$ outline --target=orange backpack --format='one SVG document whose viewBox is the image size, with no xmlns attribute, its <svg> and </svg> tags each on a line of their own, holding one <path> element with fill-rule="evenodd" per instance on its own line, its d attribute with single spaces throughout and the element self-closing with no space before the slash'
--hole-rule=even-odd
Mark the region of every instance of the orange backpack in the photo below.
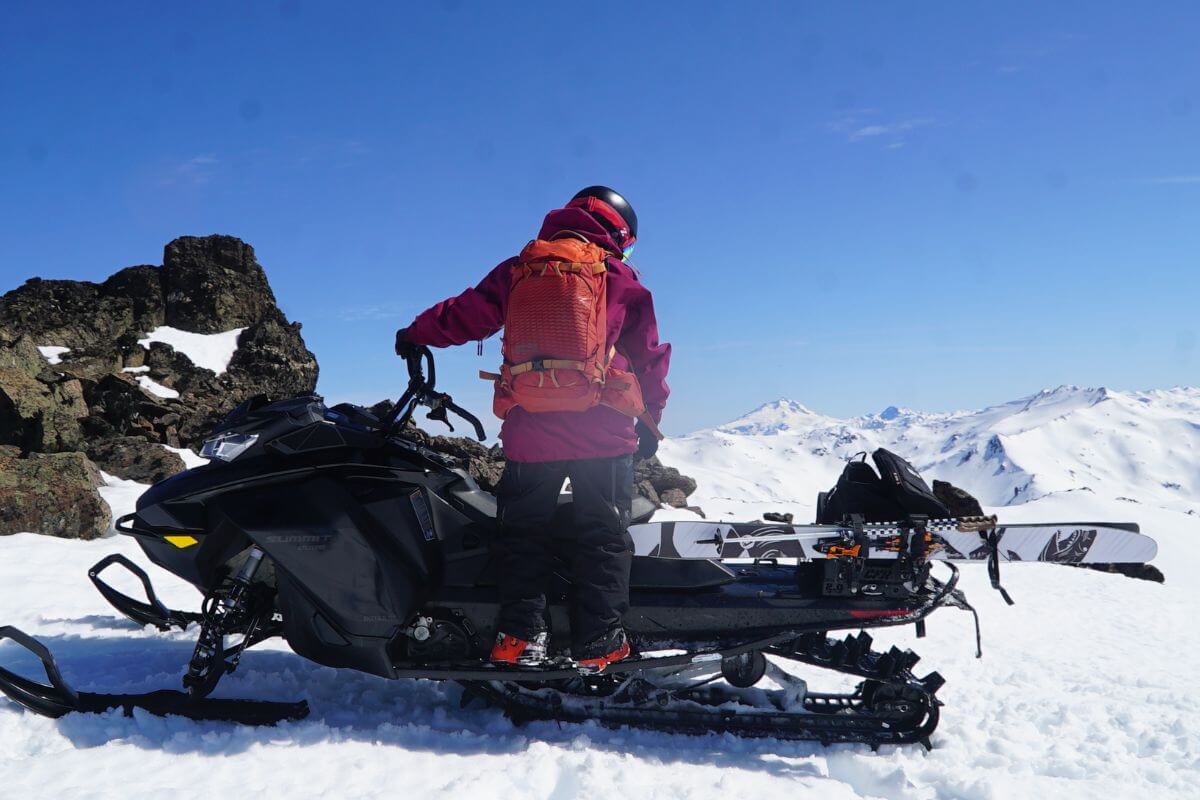
<svg viewBox="0 0 1200 800">
<path fill-rule="evenodd" d="M 481 372 L 481 377 L 495 381 L 494 413 L 502 419 L 517 406 L 530 412 L 583 411 L 602 404 L 643 420 L 657 435 L 657 428 L 646 411 L 636 376 L 610 365 L 617 348 L 607 346 L 606 250 L 575 234 L 567 234 L 551 240 L 533 240 L 523 249 L 511 272 L 511 284 L 503 342 L 504 363 L 499 374 Z"/>
</svg>

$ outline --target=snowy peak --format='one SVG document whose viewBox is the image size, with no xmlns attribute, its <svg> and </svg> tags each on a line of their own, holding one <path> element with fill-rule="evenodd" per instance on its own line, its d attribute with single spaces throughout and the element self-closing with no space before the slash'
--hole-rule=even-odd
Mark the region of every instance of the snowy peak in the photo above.
<svg viewBox="0 0 1200 800">
<path fill-rule="evenodd" d="M 719 430 L 730 433 L 750 435 L 771 435 L 808 429 L 822 421 L 833 421 L 828 418 L 817 414 L 798 402 L 786 398 L 782 398 L 761 406 L 733 422 L 720 426 Z"/>
</svg>

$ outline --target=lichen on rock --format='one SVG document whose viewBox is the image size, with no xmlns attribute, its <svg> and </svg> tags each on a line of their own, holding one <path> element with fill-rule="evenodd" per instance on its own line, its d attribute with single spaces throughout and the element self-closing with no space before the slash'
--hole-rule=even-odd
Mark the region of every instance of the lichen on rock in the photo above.
<svg viewBox="0 0 1200 800">
<path fill-rule="evenodd" d="M 83 453 L 29 453 L 23 457 L 18 447 L 0 447 L 0 535 L 22 532 L 32 532 L 65 538 L 93 539 L 104 535 L 111 526 L 111 510 L 95 489 L 103 484 L 102 475 Z"/>
</svg>

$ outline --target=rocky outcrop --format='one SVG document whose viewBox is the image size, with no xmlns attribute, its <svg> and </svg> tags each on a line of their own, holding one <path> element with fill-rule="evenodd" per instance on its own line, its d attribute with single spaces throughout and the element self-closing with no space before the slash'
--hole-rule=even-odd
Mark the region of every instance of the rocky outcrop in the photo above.
<svg viewBox="0 0 1200 800">
<path fill-rule="evenodd" d="M 107 532 L 111 523 L 111 511 L 96 490 L 103 482 L 97 469 L 83 453 L 29 454 L 23 457 L 16 447 L 0 447 L 0 535 L 22 532 L 33 532 L 66 538 L 94 539 Z"/>
<path fill-rule="evenodd" d="M 289 323 L 277 306 L 265 274 L 250 246 L 232 236 L 182 237 L 165 246 L 163 267 L 137 266 L 121 270 L 103 283 L 32 279 L 0 298 L 0 442 L 36 452 L 78 451 L 101 439 L 134 436 L 151 443 L 194 448 L 230 407 L 256 394 L 287 396 L 315 388 L 318 369 L 315 357 L 305 348 L 298 323 Z M 211 334 L 242 328 L 231 363 L 219 374 L 195 364 L 185 354 L 162 342 L 139 343 L 148 333 L 163 325 L 192 333 Z M 49 364 L 36 349 L 38 345 L 70 348 L 58 364 Z M 147 388 L 146 380 L 180 395 L 167 399 Z"/>
<path fill-rule="evenodd" d="M 97 518 L 92 510 L 103 502 L 75 476 L 81 462 L 98 475 L 88 456 L 112 475 L 144 482 L 157 481 L 183 468 L 183 460 L 160 445 L 197 448 L 212 427 L 236 404 L 257 394 L 287 396 L 315 389 L 318 371 L 316 359 L 304 344 L 298 323 L 290 323 L 281 312 L 252 247 L 232 236 L 182 237 L 166 244 L 162 266 L 135 266 L 120 270 L 102 283 L 34 278 L 0 298 L 0 446 L 10 446 L 19 454 L 73 454 L 67 459 L 6 458 L 0 478 L 12 484 L 12 470 L 40 479 L 60 468 L 64 471 L 64 496 L 80 502 L 78 519 L 57 513 L 37 489 L 12 500 L 20 505 L 0 510 L 6 516 L 0 532 L 25 529 L 74 531 L 64 535 L 87 536 Z M 220 374 L 194 363 L 188 355 L 162 342 L 140 343 L 162 325 L 195 334 L 214 334 L 241 329 L 231 361 Z M 36 508 L 46 511 L 48 522 L 34 526 Z M 46 358 L 38 348 L 67 348 Z"/>
<path fill-rule="evenodd" d="M 178 238 L 166 246 L 161 276 L 164 300 L 164 325 L 200 333 L 215 333 L 253 325 L 268 319 L 283 320 L 263 269 L 257 262 L 253 248 L 240 240 L 229 236 L 189 237 Z"/>
</svg>

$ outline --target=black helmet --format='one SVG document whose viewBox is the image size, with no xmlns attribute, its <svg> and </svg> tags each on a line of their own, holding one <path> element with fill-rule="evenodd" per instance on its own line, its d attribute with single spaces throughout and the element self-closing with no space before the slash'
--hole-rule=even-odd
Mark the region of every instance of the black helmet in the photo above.
<svg viewBox="0 0 1200 800">
<path fill-rule="evenodd" d="M 626 247 L 637 237 L 638 227 L 637 216 L 632 207 L 624 197 L 609 187 L 597 185 L 588 187 L 578 192 L 568 204 L 568 207 L 578 207 L 588 211 L 610 232 L 617 235 L 619 246 Z"/>
</svg>

